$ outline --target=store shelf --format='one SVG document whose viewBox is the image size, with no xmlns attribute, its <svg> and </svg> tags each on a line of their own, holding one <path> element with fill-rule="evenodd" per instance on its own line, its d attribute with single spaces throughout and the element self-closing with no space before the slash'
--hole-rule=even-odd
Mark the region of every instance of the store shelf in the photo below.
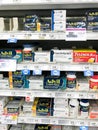
<svg viewBox="0 0 98 130">
<path fill-rule="evenodd" d="M 94 0 L 87 0 L 89 1 L 83 0 L 82 1 L 76 0 L 71 0 L 67 1 L 61 0 L 62 1 L 56 0 L 38 0 L 34 1 L 30 0 L 26 1 L 27 0 L 3 0 L 0 2 L 1 8 L 0 6 L 0 10 L 17 10 L 22 9 L 20 10 L 25 9 L 25 10 L 28 9 L 54 9 L 58 8 L 62 9 L 63 8 L 93 8 L 91 7 L 95 8 L 98 7 L 98 0 L 92 1 Z"/>
<path fill-rule="evenodd" d="M 24 115 L 19 116 L 18 119 L 18 123 L 23 123 L 34 124 L 38 123 L 36 124 L 49 124 L 62 125 L 77 126 L 98 126 L 98 121 L 97 120 L 85 119 L 75 119 L 77 118 L 73 119 L 69 118 L 70 119 L 64 118 L 62 118 L 58 117 L 60 118 L 54 117 L 32 117 L 30 113 L 29 115 L 27 114 L 26 116 Z"/>
<path fill-rule="evenodd" d="M 53 31 L 47 32 L 39 32 L 25 31 L 14 31 L 16 32 L 12 31 L 3 31 L 5 32 L 0 32 L 0 40 L 16 39 L 19 40 L 66 40 L 66 32 L 61 32 L 63 31 L 59 32 L 51 32 Z M 98 40 L 98 32 L 87 32 L 87 38 L 85 39 L 90 40 Z"/>
<path fill-rule="evenodd" d="M 16 96 L 25 97 L 29 97 L 29 101 L 33 101 L 33 98 L 36 97 L 42 97 L 57 98 L 70 98 L 85 99 L 98 99 L 98 91 L 84 91 L 68 90 L 62 90 L 64 91 L 58 90 L 38 90 L 22 89 L 5 89 L 7 90 L 3 89 L 0 89 L 0 96 L 14 96 L 18 97 Z"/>
<path fill-rule="evenodd" d="M 41 71 L 49 70 L 53 70 L 68 71 L 85 71 L 89 70 L 92 71 L 96 71 L 97 73 L 98 69 L 98 63 L 51 63 L 53 62 L 49 63 L 40 63 L 28 62 L 30 63 L 26 62 L 22 62 L 22 63 L 17 64 L 17 70 L 26 70 L 24 69 L 33 70 L 43 70 Z"/>
</svg>

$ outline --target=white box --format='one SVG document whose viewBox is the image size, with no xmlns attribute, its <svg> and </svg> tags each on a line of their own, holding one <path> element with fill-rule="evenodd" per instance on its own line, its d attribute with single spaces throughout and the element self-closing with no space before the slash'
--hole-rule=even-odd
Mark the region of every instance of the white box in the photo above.
<svg viewBox="0 0 98 130">
<path fill-rule="evenodd" d="M 42 90 L 43 88 L 43 83 L 44 77 L 42 76 L 36 76 L 38 77 L 34 76 L 35 77 L 31 76 L 29 79 L 29 89 L 38 89 Z"/>
<path fill-rule="evenodd" d="M 54 104 L 64 104 L 62 105 L 68 104 L 68 99 L 66 98 L 67 99 L 61 98 L 54 98 Z"/>
<path fill-rule="evenodd" d="M 66 111 L 61 111 L 57 110 L 59 111 L 54 111 L 53 116 L 56 117 L 69 117 L 69 110 L 67 108 Z"/>
<path fill-rule="evenodd" d="M 7 89 L 5 88 L 9 89 L 9 82 L 8 78 L 3 78 L 5 79 L 0 79 L 0 89 Z"/>
<path fill-rule="evenodd" d="M 34 62 L 42 62 L 40 63 L 45 62 L 47 62 L 45 63 L 50 62 L 50 52 L 48 51 L 44 51 L 42 52 L 34 52 L 34 57 L 33 55 L 34 59 Z"/>
<path fill-rule="evenodd" d="M 89 91 L 89 81 L 86 77 L 82 77 L 78 78 L 77 76 L 76 85 L 76 89 L 78 90 L 85 91 Z"/>
<path fill-rule="evenodd" d="M 52 13 L 52 22 L 59 21 L 66 21 L 66 10 L 53 10 Z"/>
<path fill-rule="evenodd" d="M 63 63 L 68 62 L 72 62 L 73 60 L 73 50 L 51 50 L 51 56 L 53 60 L 53 62 L 65 62 Z"/>
<path fill-rule="evenodd" d="M 0 124 L 0 130 L 8 130 L 9 126 L 10 125 L 4 124 Z"/>
<path fill-rule="evenodd" d="M 52 30 L 55 31 L 65 31 L 66 29 L 66 22 L 64 21 L 56 21 L 52 23 Z"/>
</svg>

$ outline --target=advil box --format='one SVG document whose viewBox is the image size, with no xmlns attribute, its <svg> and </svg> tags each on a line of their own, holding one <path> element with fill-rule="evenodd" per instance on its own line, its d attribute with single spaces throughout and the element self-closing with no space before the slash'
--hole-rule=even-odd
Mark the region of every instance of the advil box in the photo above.
<svg viewBox="0 0 98 130">
<path fill-rule="evenodd" d="M 96 61 L 96 50 L 90 49 L 77 49 L 73 51 L 73 62 L 87 62 L 92 63 Z"/>
</svg>

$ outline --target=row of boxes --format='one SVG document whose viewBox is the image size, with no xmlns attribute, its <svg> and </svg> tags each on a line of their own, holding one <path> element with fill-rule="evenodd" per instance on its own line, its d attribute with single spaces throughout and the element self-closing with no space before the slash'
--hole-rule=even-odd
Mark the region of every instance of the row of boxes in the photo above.
<svg viewBox="0 0 98 130">
<path fill-rule="evenodd" d="M 70 62 L 68 63 L 77 62 L 87 62 L 91 63 L 98 62 L 98 55 L 96 50 L 92 49 L 68 49 L 70 50 L 66 49 L 58 50 L 60 49 L 55 50 L 57 49 L 53 49 L 50 51 L 33 51 L 28 49 L 24 51 L 25 50 L 16 49 L 18 50 L 8 49 L 0 49 L 0 59 L 16 59 L 18 63 L 24 61 L 29 61 L 42 63 L 42 62 L 46 63 L 53 62 L 59 62 L 63 63 Z"/>
</svg>

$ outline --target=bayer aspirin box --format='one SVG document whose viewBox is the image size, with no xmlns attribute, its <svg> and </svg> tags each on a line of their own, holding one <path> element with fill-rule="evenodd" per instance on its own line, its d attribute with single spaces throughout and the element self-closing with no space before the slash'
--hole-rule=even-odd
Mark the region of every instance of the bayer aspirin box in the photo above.
<svg viewBox="0 0 98 130">
<path fill-rule="evenodd" d="M 51 61 L 56 62 L 72 62 L 73 60 L 73 50 L 51 50 Z"/>
</svg>

